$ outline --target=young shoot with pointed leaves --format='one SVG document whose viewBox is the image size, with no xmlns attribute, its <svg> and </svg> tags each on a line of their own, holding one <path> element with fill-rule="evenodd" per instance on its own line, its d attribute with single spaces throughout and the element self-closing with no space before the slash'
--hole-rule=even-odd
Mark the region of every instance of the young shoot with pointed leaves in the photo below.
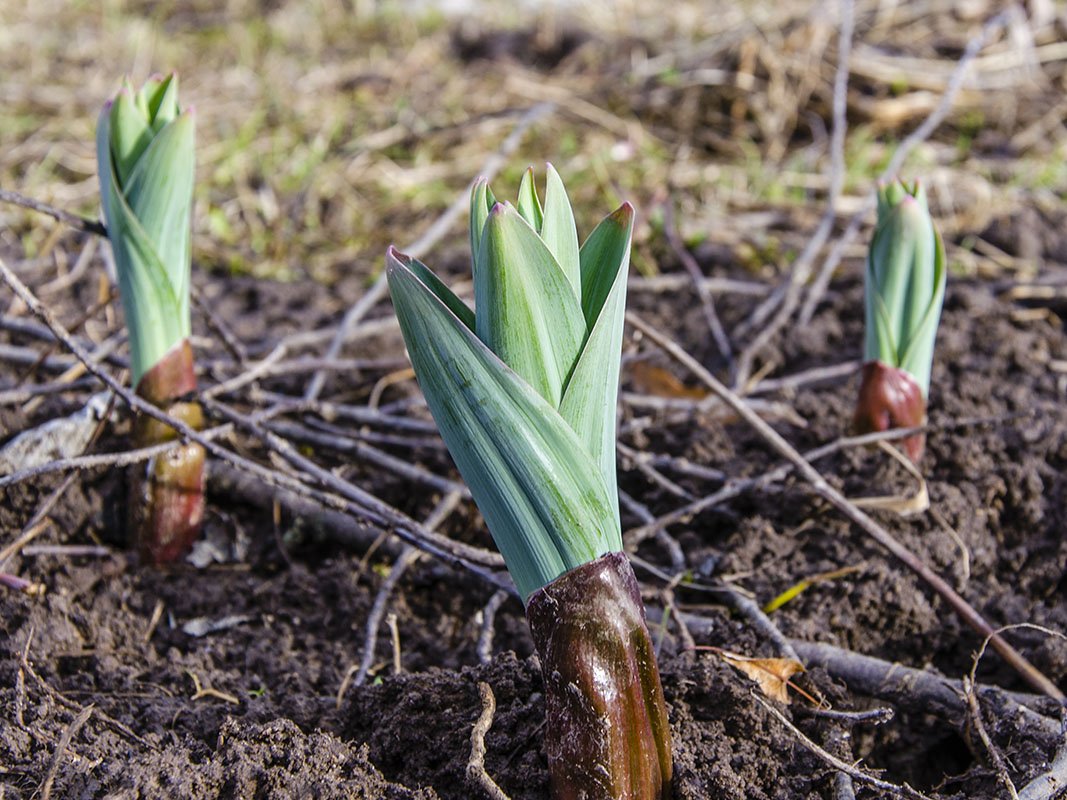
<svg viewBox="0 0 1067 800">
<path fill-rule="evenodd" d="M 133 385 L 140 396 L 196 429 L 203 425 L 200 405 L 185 398 L 197 388 L 192 352 L 188 339 L 190 332 L 191 211 L 195 164 L 194 113 L 179 108 L 177 75 L 149 79 L 138 92 L 127 82 L 101 112 L 97 130 L 97 150 L 102 206 L 114 258 L 129 337 Z M 203 514 L 204 452 L 201 446 L 187 442 L 148 462 L 147 470 L 138 466 L 131 483 L 129 517 L 143 558 L 150 563 L 166 563 L 184 555 L 199 533 Z M 143 415 L 134 424 L 135 445 L 148 446 L 176 439 L 176 430 Z"/>
<path fill-rule="evenodd" d="M 423 264 L 390 248 L 386 266 L 393 302 L 416 375 L 445 442 L 478 505 L 526 604 L 528 622 L 541 659 L 546 695 L 546 745 L 554 798 L 657 800 L 669 797 L 672 763 L 665 703 L 636 579 L 622 549 L 615 469 L 616 408 L 633 211 L 627 203 L 603 220 L 580 248 L 573 215 L 561 178 L 549 164 L 543 206 L 535 188 L 532 169 L 524 173 L 516 205 L 498 202 L 483 178 L 472 187 L 470 228 L 476 312 L 471 310 Z"/>
<path fill-rule="evenodd" d="M 861 433 L 922 425 L 925 419 L 935 341 L 945 290 L 946 273 L 944 245 L 929 213 L 925 191 L 917 180 L 910 185 L 898 180 L 878 188 L 878 220 L 867 259 L 865 282 L 865 333 L 864 364 L 853 425 Z M 914 463 L 921 459 L 926 437 L 921 433 L 902 440 L 902 447 Z"/>
</svg>

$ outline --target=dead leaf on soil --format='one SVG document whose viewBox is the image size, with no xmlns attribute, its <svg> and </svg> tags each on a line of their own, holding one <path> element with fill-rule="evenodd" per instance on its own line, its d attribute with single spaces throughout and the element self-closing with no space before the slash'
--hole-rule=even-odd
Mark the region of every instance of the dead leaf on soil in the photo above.
<svg viewBox="0 0 1067 800">
<path fill-rule="evenodd" d="M 790 700 L 788 692 L 791 677 L 795 674 L 804 672 L 804 666 L 795 660 L 786 658 L 762 658 L 748 657 L 732 652 L 720 650 L 718 653 L 722 659 L 756 682 L 765 695 L 780 702 L 788 704 Z"/>
<path fill-rule="evenodd" d="M 657 397 L 689 399 L 697 400 L 702 399 L 708 395 L 708 390 L 698 387 L 689 387 L 667 369 L 644 361 L 638 361 L 631 366 L 631 378 L 635 389 L 639 392 Z"/>
</svg>

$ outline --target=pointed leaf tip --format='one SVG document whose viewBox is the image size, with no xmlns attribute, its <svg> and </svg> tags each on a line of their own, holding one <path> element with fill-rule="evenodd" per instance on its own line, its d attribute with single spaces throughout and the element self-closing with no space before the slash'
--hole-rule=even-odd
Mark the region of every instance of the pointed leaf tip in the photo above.
<svg viewBox="0 0 1067 800">
<path fill-rule="evenodd" d="M 635 211 L 634 207 L 630 202 L 626 201 L 614 212 L 610 216 L 611 218 L 628 223 L 635 215 Z"/>
</svg>

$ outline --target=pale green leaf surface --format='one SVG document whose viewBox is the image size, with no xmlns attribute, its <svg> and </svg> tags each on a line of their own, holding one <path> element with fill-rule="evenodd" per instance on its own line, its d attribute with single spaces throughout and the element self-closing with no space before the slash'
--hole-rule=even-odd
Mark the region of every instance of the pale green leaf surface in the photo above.
<svg viewBox="0 0 1067 800">
<path fill-rule="evenodd" d="M 899 366 L 899 353 L 895 328 L 881 296 L 876 293 L 872 304 L 873 312 L 873 329 L 875 333 L 872 352 L 867 356 L 867 360 L 878 360 L 890 366 Z"/>
<path fill-rule="evenodd" d="M 104 106 L 98 118 L 96 133 L 96 142 L 98 177 L 100 188 L 101 201 L 106 221 L 113 213 L 110 208 L 109 199 L 114 188 L 112 183 L 116 180 L 115 171 L 115 165 L 111 148 L 111 118 L 113 107 L 112 103 Z"/>
<path fill-rule="evenodd" d="M 124 87 L 116 96 L 112 103 L 108 121 L 110 152 L 115 161 L 114 167 L 120 186 L 125 183 L 134 169 L 140 157 L 152 140 L 152 132 L 146 117 L 138 107 L 130 89 Z"/>
<path fill-rule="evenodd" d="M 97 152 L 102 205 L 117 269 L 129 337 L 134 386 L 140 381 L 141 376 L 175 345 L 188 335 L 189 321 L 187 306 L 184 313 L 153 243 L 128 205 L 120 192 L 110 145 L 110 112 L 105 108 L 100 117 L 97 133 Z"/>
<path fill-rule="evenodd" d="M 105 205 L 106 222 L 118 273 L 120 289 L 129 337 L 133 385 L 173 347 L 189 335 L 189 319 L 187 310 L 183 318 L 182 305 L 175 295 L 164 266 L 160 260 L 152 243 L 120 194 L 115 191 L 114 180 L 107 182 L 109 195 Z"/>
<path fill-rule="evenodd" d="M 180 112 L 178 104 L 178 81 L 176 73 L 172 73 L 162 80 L 147 97 L 148 113 L 151 126 L 154 132 L 158 133 L 164 127 L 176 118 Z"/>
<path fill-rule="evenodd" d="M 575 364 L 586 334 L 586 323 L 570 283 L 543 242 L 525 220 L 510 205 L 498 203 L 489 214 L 482 246 L 484 274 L 480 280 L 476 300 L 476 331 L 479 338 L 555 408 L 561 400 L 563 387 Z"/>
<path fill-rule="evenodd" d="M 869 252 L 865 288 L 866 311 L 865 358 L 878 360 L 906 370 L 916 379 L 925 397 L 929 388 L 929 377 L 944 291 L 945 272 L 943 244 L 930 218 L 925 192 L 918 182 L 909 186 L 901 182 L 894 182 L 879 189 L 879 219 Z"/>
<path fill-rule="evenodd" d="M 543 225 L 543 214 L 536 190 L 533 169 L 529 167 L 524 173 L 520 183 L 517 201 L 517 208 L 519 213 L 539 235 Z"/>
<path fill-rule="evenodd" d="M 150 99 L 155 93 L 161 84 L 162 80 L 157 76 L 152 76 L 146 80 L 134 94 L 137 106 L 145 120 L 150 124 L 151 114 L 149 106 Z M 124 87 L 134 91 L 127 77 L 124 81 Z"/>
<path fill-rule="evenodd" d="M 936 276 L 936 244 L 934 230 L 927 213 L 913 200 L 902 204 L 900 208 L 904 223 L 913 231 L 912 240 L 911 262 L 908 269 L 908 284 L 900 321 L 899 348 L 901 358 L 909 350 L 934 296 Z"/>
<path fill-rule="evenodd" d="M 929 394 L 930 376 L 938 329 L 944 298 L 947 274 L 944 246 L 940 234 L 934 229 L 934 286 L 923 316 L 915 326 L 910 343 L 900 358 L 901 366 L 915 378 L 926 398 Z"/>
<path fill-rule="evenodd" d="M 572 285 L 576 296 L 581 296 L 581 269 L 579 257 L 579 246 L 576 225 L 571 206 L 562 180 L 552 165 L 548 163 L 547 170 L 545 202 L 543 212 L 543 223 L 540 233 L 541 237 Z"/>
<path fill-rule="evenodd" d="M 475 328 L 475 313 L 439 279 L 428 267 L 418 260 L 390 248 L 388 252 L 388 258 L 395 260 L 402 266 L 409 270 L 468 328 L 473 332 Z"/>
<path fill-rule="evenodd" d="M 633 208 L 629 203 L 625 203 L 599 223 L 582 246 L 580 253 L 580 263 L 582 287 L 581 298 L 582 310 L 589 328 L 594 324 L 614 284 L 620 265 L 628 266 L 634 216 Z"/>
<path fill-rule="evenodd" d="M 559 412 L 582 441 L 598 468 L 611 497 L 616 526 L 620 526 L 616 470 L 616 427 L 620 358 L 622 347 L 629 254 L 629 249 L 615 268 L 615 279 L 594 323 L 564 392 Z M 603 269 L 609 269 L 610 262 L 605 262 Z"/>
<path fill-rule="evenodd" d="M 404 263 L 391 255 L 387 256 L 387 272 L 394 303 L 415 372 L 442 436 L 478 505 L 518 587 L 524 598 L 565 572 L 609 552 L 621 549 L 622 543 L 608 491 L 579 439 L 555 409 L 485 346 Z"/>
<path fill-rule="evenodd" d="M 483 259 L 481 251 L 485 226 L 490 210 L 496 201 L 485 177 L 478 179 L 473 186 L 471 194 L 470 224 L 469 226 L 473 276 L 476 287 L 480 279 L 481 266 Z"/>
<path fill-rule="evenodd" d="M 914 232 L 903 222 L 898 205 L 877 226 L 871 246 L 870 263 L 877 292 L 893 325 L 895 339 L 899 347 L 901 332 L 899 322 L 903 316 L 915 239 Z"/>
<path fill-rule="evenodd" d="M 165 267 L 175 295 L 181 304 L 183 318 L 188 318 L 190 268 L 191 218 L 195 166 L 195 125 L 193 116 L 187 111 L 157 134 L 138 162 L 125 187 L 125 199 Z"/>
</svg>

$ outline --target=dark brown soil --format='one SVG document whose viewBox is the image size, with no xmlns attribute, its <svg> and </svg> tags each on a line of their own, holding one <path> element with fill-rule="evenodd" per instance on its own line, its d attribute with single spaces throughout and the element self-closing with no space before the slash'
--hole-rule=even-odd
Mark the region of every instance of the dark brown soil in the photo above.
<svg viewBox="0 0 1067 800">
<path fill-rule="evenodd" d="M 498 710 L 487 738 L 487 770 L 514 800 L 546 798 L 540 678 L 518 601 L 507 600 L 497 615 L 494 659 L 480 666 L 476 650 L 481 611 L 494 588 L 424 558 L 404 576 L 393 599 L 403 674 L 392 674 L 392 635 L 383 624 L 372 680 L 335 701 L 345 673 L 361 656 L 364 622 L 392 559 L 343 549 L 311 523 L 283 514 L 277 527 L 269 511 L 213 493 L 208 534 L 243 554 L 229 563 L 155 571 L 139 568 L 121 554 L 122 533 L 114 510 L 124 503 L 121 475 L 92 470 L 74 480 L 50 515 L 54 523 L 36 542 L 112 544 L 107 558 L 17 557 L 6 569 L 47 587 L 41 599 L 6 590 L 0 597 L 1 784 L 5 797 L 30 798 L 50 776 L 54 797 L 269 797 L 464 798 L 476 796 L 465 777 L 471 727 L 481 709 L 476 684 L 486 680 L 494 691 Z M 884 525 L 955 584 L 994 624 L 1026 621 L 1058 631 L 1067 630 L 1067 508 L 1067 427 L 1062 380 L 1048 365 L 1067 356 L 1067 339 L 1055 314 L 1036 320 L 983 285 L 958 281 L 950 287 L 934 375 L 926 471 L 934 511 L 908 520 L 876 511 Z M 980 641 L 922 584 L 794 482 L 736 499 L 671 530 L 700 580 L 731 579 L 764 603 L 804 578 L 850 565 L 856 572 L 811 587 L 772 615 L 786 636 L 821 642 L 961 678 Z M 676 798 L 790 798 L 830 796 L 834 774 L 756 701 L 754 684 L 712 653 L 683 651 L 676 634 L 653 626 L 663 648 L 662 668 L 676 750 Z M 844 723 L 815 716 L 796 694 L 784 712 L 824 747 L 941 798 L 1000 797 L 995 774 L 964 716 L 924 714 L 922 697 L 896 704 L 897 716 L 888 724 Z M 690 458 L 734 476 L 759 474 L 775 462 L 764 443 L 745 424 L 704 411 L 673 420 L 665 416 L 624 440 L 633 447 Z M 768 354 L 786 374 L 855 357 L 860 334 L 859 286 L 852 279 L 836 286 L 810 328 L 782 338 Z M 848 416 L 855 382 L 838 380 L 779 394 L 807 424 L 775 426 L 803 449 L 836 438 Z M 681 585 L 675 600 L 704 619 L 696 641 L 749 655 L 774 655 L 773 646 L 711 596 Z M 987 728 L 1020 785 L 1042 770 L 1056 747 L 1050 732 L 985 707 Z M 847 450 L 819 463 L 826 475 L 852 497 L 908 490 L 910 477 L 877 451 Z M 633 306 L 714 364 L 697 310 L 674 314 L 683 298 L 633 292 Z M 1041 670 L 1067 689 L 1067 642 L 1025 629 L 1008 635 Z M 1 512 L 5 530 L 17 532 L 60 479 L 50 476 L 10 489 Z M 288 305 L 272 306 L 269 283 L 249 287 L 234 322 L 251 343 Z M 799 685 L 841 709 L 870 707 L 873 701 L 815 669 Z M 622 488 L 658 514 L 681 503 L 635 470 L 622 473 Z M 1016 675 L 991 653 L 979 666 L 979 680 L 1026 691 Z M 379 491 L 414 513 L 432 499 L 381 476 Z M 55 748 L 81 709 L 93 707 L 58 761 Z M 695 495 L 710 493 L 715 484 L 680 475 L 677 482 Z M 666 570 L 667 554 L 651 541 L 638 554 Z M 30 426 L 64 409 L 53 400 L 19 424 Z M 466 513 L 455 525 L 484 544 L 476 518 Z M 749 311 L 726 301 L 722 310 L 729 326 Z M 441 451 L 431 447 L 417 459 L 446 470 Z M 260 321 L 244 330 L 240 312 L 253 306 Z M 221 629 L 199 635 L 188 623 L 221 622 Z M 387 336 L 378 355 L 399 355 L 398 341 Z M 653 580 L 647 598 L 654 609 L 663 604 Z M 122 440 L 108 435 L 96 447 L 119 448 Z M 319 290 L 309 289 L 303 303 L 314 309 Z M 851 754 L 838 735 L 851 730 Z M 973 417 L 988 423 L 951 427 Z"/>
</svg>

